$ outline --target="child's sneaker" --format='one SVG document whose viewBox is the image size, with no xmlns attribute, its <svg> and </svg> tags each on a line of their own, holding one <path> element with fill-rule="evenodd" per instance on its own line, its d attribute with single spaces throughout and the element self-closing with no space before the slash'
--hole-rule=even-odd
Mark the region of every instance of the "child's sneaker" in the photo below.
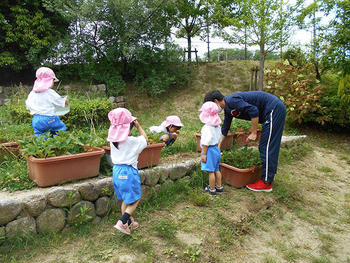
<svg viewBox="0 0 350 263">
<path fill-rule="evenodd" d="M 211 195 L 216 195 L 216 189 L 212 190 L 210 189 L 209 185 L 204 188 L 203 192 L 208 193 Z"/>
<path fill-rule="evenodd" d="M 220 187 L 216 186 L 215 187 L 217 195 L 218 194 L 222 194 L 223 192 L 223 186 Z"/>
<path fill-rule="evenodd" d="M 258 191 L 271 192 L 272 190 L 272 183 L 271 183 L 268 185 L 267 186 L 263 180 L 260 180 L 252 184 L 247 185 L 246 187 L 250 190 L 254 191 Z"/>
<path fill-rule="evenodd" d="M 131 222 L 130 226 L 131 225 L 133 229 L 137 229 L 139 227 L 139 223 L 135 221 L 133 217 L 130 217 Z"/>
<path fill-rule="evenodd" d="M 126 223 L 127 224 L 123 224 L 121 220 L 118 220 L 117 224 L 113 227 L 115 228 L 121 232 L 125 234 L 130 235 L 131 233 L 129 227 L 130 226 Z"/>
</svg>

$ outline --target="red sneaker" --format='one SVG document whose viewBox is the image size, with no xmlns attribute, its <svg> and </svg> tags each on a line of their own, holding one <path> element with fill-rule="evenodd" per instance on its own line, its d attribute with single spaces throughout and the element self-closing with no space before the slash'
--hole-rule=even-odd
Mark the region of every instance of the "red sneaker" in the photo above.
<svg viewBox="0 0 350 263">
<path fill-rule="evenodd" d="M 271 192 L 272 190 L 272 182 L 270 185 L 266 185 L 264 181 L 262 180 L 260 180 L 252 184 L 247 185 L 246 187 L 250 190 L 254 191 L 258 191 Z"/>
</svg>

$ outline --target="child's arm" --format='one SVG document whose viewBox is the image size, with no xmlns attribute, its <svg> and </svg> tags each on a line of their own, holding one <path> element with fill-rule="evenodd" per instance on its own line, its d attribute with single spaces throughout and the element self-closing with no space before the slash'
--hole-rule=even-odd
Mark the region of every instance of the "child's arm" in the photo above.
<svg viewBox="0 0 350 263">
<path fill-rule="evenodd" d="M 207 159 L 206 153 L 207 155 L 208 146 L 206 145 L 202 145 L 202 154 L 201 159 L 203 163 L 206 163 L 206 157 Z"/>
<path fill-rule="evenodd" d="M 148 138 L 145 132 L 137 120 L 134 120 L 134 124 L 138 131 L 140 135 L 144 137 L 146 140 L 147 142 Z"/>
</svg>

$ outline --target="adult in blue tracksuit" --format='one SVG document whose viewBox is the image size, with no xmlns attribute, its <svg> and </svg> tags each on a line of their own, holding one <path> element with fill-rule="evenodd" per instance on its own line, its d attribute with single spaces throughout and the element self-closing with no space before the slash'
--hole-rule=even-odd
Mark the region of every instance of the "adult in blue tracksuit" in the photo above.
<svg viewBox="0 0 350 263">
<path fill-rule="evenodd" d="M 216 103 L 220 110 L 224 109 L 225 115 L 222 129 L 223 141 L 230 128 L 233 117 L 246 120 L 251 120 L 252 125 L 248 139 L 250 141 L 256 140 L 258 124 L 262 123 L 262 133 L 259 146 L 260 155 L 263 163 L 262 172 L 262 178 L 258 182 L 248 185 L 247 188 L 254 191 L 259 191 L 272 192 L 272 183 L 277 170 L 279 150 L 283 131 L 286 114 L 286 110 L 283 102 L 273 95 L 262 91 L 252 91 L 235 93 L 225 97 L 217 90 L 208 92 L 205 96 L 204 101 L 212 101 Z"/>
</svg>

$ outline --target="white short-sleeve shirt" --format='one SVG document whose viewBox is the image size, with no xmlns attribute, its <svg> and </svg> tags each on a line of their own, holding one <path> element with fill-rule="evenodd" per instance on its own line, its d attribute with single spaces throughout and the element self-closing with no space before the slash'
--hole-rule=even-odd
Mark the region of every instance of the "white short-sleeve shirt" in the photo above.
<svg viewBox="0 0 350 263">
<path fill-rule="evenodd" d="M 201 132 L 201 139 L 200 144 L 202 148 L 202 145 L 209 146 L 216 145 L 220 143 L 222 136 L 221 129 L 219 125 L 217 126 L 210 126 L 206 124 L 202 127 Z"/>
<path fill-rule="evenodd" d="M 114 146 L 112 142 L 110 142 L 111 154 L 111 159 L 113 164 L 121 164 L 132 165 L 136 170 L 137 168 L 138 160 L 138 156 L 147 145 L 147 143 L 146 139 L 142 136 L 135 137 L 131 136 L 129 136 L 127 140 L 123 142 L 119 142 L 118 149 Z"/>
<path fill-rule="evenodd" d="M 48 116 L 52 116 L 56 115 L 55 108 L 55 106 L 64 107 L 65 107 L 65 99 L 63 98 L 57 93 L 53 90 L 51 89 L 45 90 L 47 91 L 36 93 L 38 92 L 31 91 L 25 103 L 26 103 L 26 107 L 30 112 L 31 115 L 37 114 L 42 115 Z"/>
</svg>

